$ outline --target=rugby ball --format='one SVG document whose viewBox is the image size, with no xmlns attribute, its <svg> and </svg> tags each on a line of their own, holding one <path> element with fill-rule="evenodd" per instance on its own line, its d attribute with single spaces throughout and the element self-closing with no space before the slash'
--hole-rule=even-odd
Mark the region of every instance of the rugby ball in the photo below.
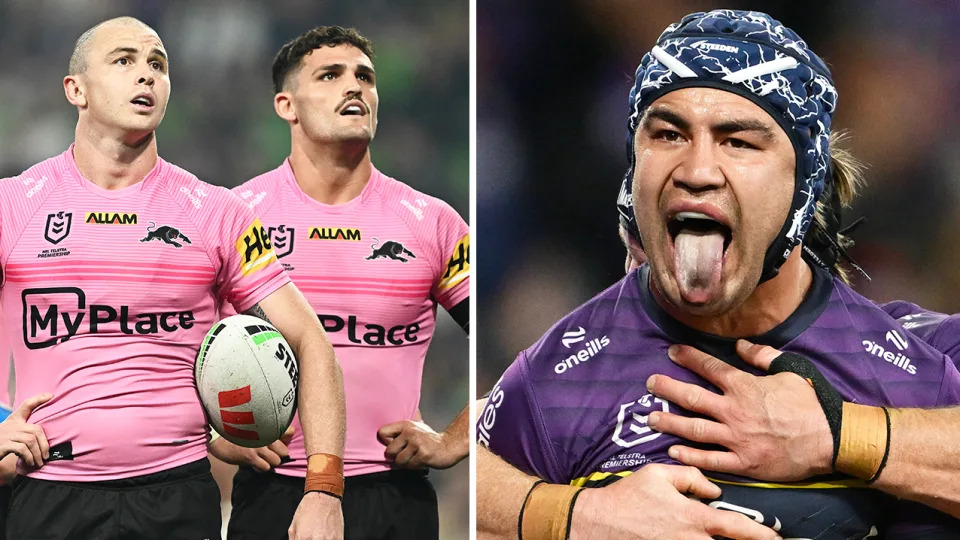
<svg viewBox="0 0 960 540">
<path fill-rule="evenodd" d="M 297 404 L 298 365 L 290 346 L 276 328 L 262 319 L 247 315 L 235 315 L 223 319 L 213 326 L 206 335 L 197 354 L 194 371 L 195 380 L 200 398 L 211 425 L 222 437 L 237 445 L 254 448 L 268 445 L 279 439 L 292 422 Z"/>
</svg>

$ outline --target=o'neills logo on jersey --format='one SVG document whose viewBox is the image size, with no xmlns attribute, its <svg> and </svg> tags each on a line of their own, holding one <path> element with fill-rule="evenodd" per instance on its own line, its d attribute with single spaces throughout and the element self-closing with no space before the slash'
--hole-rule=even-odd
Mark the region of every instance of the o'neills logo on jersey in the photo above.
<svg viewBox="0 0 960 540">
<path fill-rule="evenodd" d="M 477 424 L 477 443 L 489 447 L 491 437 L 490 432 L 494 425 L 496 420 L 497 411 L 502 404 L 504 399 L 504 393 L 500 386 L 499 380 L 491 392 Z"/>
<path fill-rule="evenodd" d="M 138 224 L 138 215 L 134 213 L 100 212 L 86 212 L 85 223 L 92 224 L 115 225 L 134 225 Z"/>
<path fill-rule="evenodd" d="M 23 333 L 24 343 L 28 349 L 42 349 L 61 343 L 80 333 L 94 334 L 103 332 L 146 335 L 175 332 L 180 329 L 189 329 L 193 327 L 195 319 L 193 311 L 147 313 L 133 314 L 129 306 L 116 306 L 92 304 L 87 305 L 85 291 L 76 287 L 28 288 L 22 292 L 23 307 Z"/>
<path fill-rule="evenodd" d="M 896 366 L 912 375 L 917 374 L 917 369 L 910 358 L 899 352 L 895 352 L 888 350 L 881 344 L 868 340 L 863 340 L 862 343 L 866 352 Z M 897 334 L 898 341 L 894 341 L 894 347 L 903 350 L 907 348 L 906 341 Z M 888 340 L 890 337 L 888 332 L 888 334 Z"/>
<path fill-rule="evenodd" d="M 564 360 L 555 365 L 554 370 L 557 374 L 562 374 L 569 369 L 573 368 L 581 363 L 589 360 L 596 355 L 611 342 L 605 334 L 603 337 L 593 339 L 587 342 L 586 346 L 568 357 Z"/>
<path fill-rule="evenodd" d="M 346 320 L 336 315 L 330 315 L 318 314 L 318 317 L 326 332 L 331 333 L 346 331 L 348 340 L 352 343 L 376 346 L 398 346 L 417 341 L 420 325 L 416 323 L 387 327 L 376 324 L 359 324 L 357 316 L 349 315 Z"/>
<path fill-rule="evenodd" d="M 361 233 L 360 229 L 352 228 L 318 227 L 314 227 L 310 229 L 308 239 L 313 240 L 329 240 L 352 241 L 361 241 Z"/>
</svg>

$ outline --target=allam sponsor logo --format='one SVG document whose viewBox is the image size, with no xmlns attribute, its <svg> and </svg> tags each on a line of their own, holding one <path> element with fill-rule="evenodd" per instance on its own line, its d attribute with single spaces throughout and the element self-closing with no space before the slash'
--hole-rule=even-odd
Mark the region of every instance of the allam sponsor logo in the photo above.
<svg viewBox="0 0 960 540">
<path fill-rule="evenodd" d="M 138 215 L 135 213 L 109 212 L 87 212 L 85 218 L 85 223 L 90 224 L 113 225 L 136 225 L 138 222 Z"/>
<path fill-rule="evenodd" d="M 360 241 L 362 238 L 360 229 L 354 228 L 326 227 L 313 227 L 309 229 L 308 240 L 326 240 L 349 241 Z"/>
</svg>

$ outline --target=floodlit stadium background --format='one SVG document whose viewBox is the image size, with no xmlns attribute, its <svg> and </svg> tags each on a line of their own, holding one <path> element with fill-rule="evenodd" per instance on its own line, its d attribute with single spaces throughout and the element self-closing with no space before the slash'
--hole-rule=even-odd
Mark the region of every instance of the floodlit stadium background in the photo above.
<svg viewBox="0 0 960 540">
<path fill-rule="evenodd" d="M 935 310 L 960 312 L 960 63 L 953 60 L 960 44 L 960 3 L 909 0 L 755 1 L 527 0 L 488 0 L 478 3 L 478 162 L 477 166 L 478 258 L 478 394 L 488 391 L 509 363 L 562 316 L 623 276 L 624 251 L 617 238 L 614 202 L 625 167 L 626 100 L 637 63 L 668 24 L 691 12 L 722 8 L 765 10 L 798 32 L 831 67 L 840 95 L 834 128 L 849 129 L 853 153 L 869 165 L 867 186 L 845 222 L 864 215 L 869 221 L 857 231 L 853 255 L 874 280 L 858 283 L 859 290 L 874 300 L 908 299 Z"/>
<path fill-rule="evenodd" d="M 450 203 L 469 223 L 469 77 L 469 8 L 467 0 L 429 0 L 329 2 L 302 0 L 247 1 L 119 0 L 5 1 L 0 2 L 0 176 L 13 176 L 33 164 L 63 151 L 73 140 L 77 113 L 65 100 L 61 83 L 74 42 L 85 29 L 109 17 L 135 15 L 158 31 L 171 58 L 172 97 L 158 135 L 161 156 L 212 183 L 232 187 L 277 166 L 289 152 L 288 126 L 273 113 L 270 65 L 280 45 L 318 24 L 353 26 L 374 42 L 380 99 L 379 130 L 372 147 L 373 162 L 381 171 Z M 457 415 L 468 397 L 468 342 L 447 314 L 441 314 L 425 368 L 421 410 L 426 421 L 440 431 Z M 465 462 L 448 471 L 431 472 L 440 502 L 441 538 L 466 538 L 468 525 L 468 466 Z"/>
</svg>

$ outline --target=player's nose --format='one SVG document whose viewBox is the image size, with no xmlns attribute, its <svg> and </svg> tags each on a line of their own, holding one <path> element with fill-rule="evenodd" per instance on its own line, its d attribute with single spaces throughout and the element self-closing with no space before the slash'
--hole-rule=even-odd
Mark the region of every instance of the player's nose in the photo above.
<svg viewBox="0 0 960 540">
<path fill-rule="evenodd" d="M 708 138 L 694 138 L 684 152 L 682 161 L 674 172 L 674 181 L 694 191 L 721 187 L 726 181 L 720 166 L 715 146 Z"/>
<path fill-rule="evenodd" d="M 140 76 L 138 80 L 138 85 L 145 85 L 153 88 L 155 82 L 155 78 L 149 73 Z"/>
<path fill-rule="evenodd" d="M 355 77 L 350 83 L 345 86 L 344 93 L 345 96 L 354 97 L 361 97 L 363 89 L 358 80 Z"/>
</svg>

